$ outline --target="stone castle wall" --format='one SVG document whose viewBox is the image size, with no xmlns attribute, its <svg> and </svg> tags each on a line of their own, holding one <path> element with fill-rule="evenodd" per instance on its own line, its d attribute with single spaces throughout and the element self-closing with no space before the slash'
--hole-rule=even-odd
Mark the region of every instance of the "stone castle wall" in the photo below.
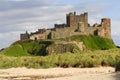
<svg viewBox="0 0 120 80">
<path fill-rule="evenodd" d="M 111 38 L 111 23 L 109 18 L 105 18 L 101 19 L 101 23 L 99 24 L 94 24 L 93 26 L 89 26 L 88 21 L 88 13 L 85 13 L 78 15 L 77 16 L 75 11 L 74 13 L 70 13 L 66 15 L 66 24 L 55 24 L 55 28 L 51 29 L 40 29 L 34 33 L 31 33 L 30 35 L 30 39 L 53 39 L 60 38 L 64 38 L 75 35 L 94 35 L 103 37 L 107 38 Z M 26 34 L 24 36 L 22 33 L 21 38 L 22 40 Z"/>
</svg>

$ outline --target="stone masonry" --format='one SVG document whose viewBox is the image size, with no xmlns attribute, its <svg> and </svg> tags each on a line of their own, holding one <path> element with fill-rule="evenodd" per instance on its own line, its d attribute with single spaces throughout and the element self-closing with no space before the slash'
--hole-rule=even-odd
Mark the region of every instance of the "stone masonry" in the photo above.
<svg viewBox="0 0 120 80">
<path fill-rule="evenodd" d="M 88 22 L 88 13 L 84 13 L 79 15 L 76 14 L 76 12 L 72 12 L 74 13 L 70 13 L 66 15 L 66 24 L 55 24 L 55 27 L 51 29 L 37 29 L 39 30 L 35 32 L 30 34 L 27 33 L 23 34 L 20 35 L 20 39 L 22 40 L 27 39 L 33 39 L 31 40 L 39 39 L 37 40 L 42 39 L 56 39 L 69 37 L 75 35 L 91 35 L 100 36 L 102 37 L 111 39 L 111 23 L 109 18 L 105 18 L 101 19 L 101 23 L 100 24 L 96 23 L 92 26 L 90 26 L 90 24 Z"/>
</svg>

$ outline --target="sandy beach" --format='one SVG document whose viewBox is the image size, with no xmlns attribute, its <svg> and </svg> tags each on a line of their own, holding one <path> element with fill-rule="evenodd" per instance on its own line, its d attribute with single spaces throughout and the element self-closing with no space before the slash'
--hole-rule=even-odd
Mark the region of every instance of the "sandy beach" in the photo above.
<svg viewBox="0 0 120 80">
<path fill-rule="evenodd" d="M 0 69 L 0 80 L 120 80 L 120 75 L 118 71 L 116 74 L 115 69 L 116 68 L 111 67 L 107 67 L 91 68 L 57 68 L 41 69 L 29 69 L 22 67 L 24 68 L 16 68 L 4 69 Z"/>
</svg>

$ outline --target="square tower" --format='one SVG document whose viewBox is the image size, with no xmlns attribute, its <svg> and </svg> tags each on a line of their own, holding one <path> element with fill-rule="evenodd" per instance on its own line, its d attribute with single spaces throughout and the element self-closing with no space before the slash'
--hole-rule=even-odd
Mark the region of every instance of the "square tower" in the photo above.
<svg viewBox="0 0 120 80">
<path fill-rule="evenodd" d="M 88 27 L 88 13 L 84 13 L 79 15 L 76 15 L 76 12 L 72 13 L 67 14 L 66 18 L 67 26 L 71 27 L 73 29 L 77 29 L 77 27 L 78 27 L 80 22 L 84 23 L 84 27 Z"/>
</svg>

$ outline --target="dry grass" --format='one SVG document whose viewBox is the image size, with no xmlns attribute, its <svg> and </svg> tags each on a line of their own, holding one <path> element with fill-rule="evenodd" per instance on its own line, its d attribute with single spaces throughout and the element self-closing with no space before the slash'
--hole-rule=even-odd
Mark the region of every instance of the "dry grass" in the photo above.
<svg viewBox="0 0 120 80">
<path fill-rule="evenodd" d="M 102 50 L 90 51 L 77 53 L 73 54 L 74 53 L 67 53 L 54 55 L 44 56 L 46 57 L 40 56 L 34 56 L 18 57 L 9 57 L 1 54 L 0 57 L 1 61 L 0 59 L 0 68 L 4 68 L 19 67 L 36 68 L 43 68 L 60 67 L 66 68 L 69 67 L 78 67 L 82 68 L 87 67 L 94 67 L 105 66 L 109 66 L 116 67 L 118 70 L 120 67 L 120 49 L 112 49 L 108 50 Z"/>
</svg>

